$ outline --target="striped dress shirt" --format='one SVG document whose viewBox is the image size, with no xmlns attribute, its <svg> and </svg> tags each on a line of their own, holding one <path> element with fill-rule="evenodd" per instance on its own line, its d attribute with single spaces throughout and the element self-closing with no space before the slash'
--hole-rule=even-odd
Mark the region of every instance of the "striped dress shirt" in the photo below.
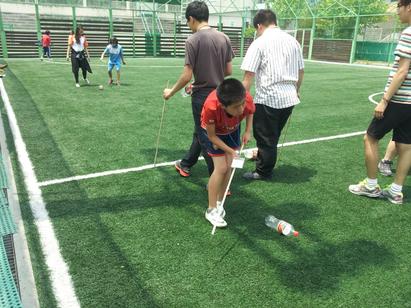
<svg viewBox="0 0 411 308">
<path fill-rule="evenodd" d="M 245 56 L 241 66 L 242 70 L 255 73 L 255 78 L 256 88 L 254 100 L 255 104 L 262 104 L 275 109 L 282 109 L 297 105 L 300 101 L 297 95 L 296 87 L 300 70 L 304 68 L 303 56 L 300 45 L 294 37 L 276 27 L 277 28 L 267 28 L 260 37 L 255 40 L 250 46 Z"/>
<path fill-rule="evenodd" d="M 387 84 L 385 88 L 385 93 L 392 82 L 393 76 L 397 73 L 399 66 L 399 62 L 400 58 L 406 58 L 411 59 L 411 27 L 407 27 L 402 33 L 398 44 L 395 51 L 395 60 L 392 68 L 389 75 Z M 411 66 L 408 72 L 408 74 L 406 78 L 396 93 L 392 97 L 390 101 L 394 103 L 411 104 Z"/>
</svg>

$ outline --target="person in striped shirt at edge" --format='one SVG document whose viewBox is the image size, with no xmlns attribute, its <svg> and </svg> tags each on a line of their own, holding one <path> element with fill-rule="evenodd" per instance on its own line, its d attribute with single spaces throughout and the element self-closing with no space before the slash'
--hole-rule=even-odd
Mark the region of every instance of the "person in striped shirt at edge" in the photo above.
<svg viewBox="0 0 411 308">
<path fill-rule="evenodd" d="M 383 97 L 374 110 L 374 117 L 371 122 L 364 138 L 365 156 L 367 172 L 367 178 L 358 184 L 349 186 L 349 191 L 355 194 L 375 198 L 383 197 L 395 204 L 403 204 L 403 199 L 402 188 L 411 165 L 411 71 L 410 67 L 411 61 L 411 0 L 399 0 L 397 6 L 397 13 L 401 22 L 409 25 L 402 33 L 398 44 L 395 51 L 395 60 L 386 85 Z M 378 154 L 378 141 L 393 129 L 393 136 L 392 140 L 395 141 L 398 154 L 398 160 L 395 178 L 392 184 L 382 190 L 378 184 L 377 176 Z"/>
<path fill-rule="evenodd" d="M 295 105 L 300 104 L 299 93 L 304 73 L 304 65 L 301 47 L 295 38 L 278 28 L 275 12 L 266 9 L 258 11 L 253 20 L 253 24 L 256 29 L 258 38 L 251 44 L 240 67 L 244 71 L 243 83 L 247 91 L 249 91 L 254 78 L 256 79 L 254 100 L 256 107 L 253 124 L 253 133 L 256 140 L 258 149 L 255 170 L 251 172 L 246 172 L 243 177 L 250 180 L 266 180 L 271 179 L 277 158 L 277 145 L 283 128 L 291 114 Z"/>
</svg>

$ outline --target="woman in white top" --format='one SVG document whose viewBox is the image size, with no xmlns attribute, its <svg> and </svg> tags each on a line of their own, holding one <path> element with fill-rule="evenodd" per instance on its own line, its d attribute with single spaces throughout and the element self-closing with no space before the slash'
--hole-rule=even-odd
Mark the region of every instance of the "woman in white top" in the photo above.
<svg viewBox="0 0 411 308">
<path fill-rule="evenodd" d="M 76 87 L 80 87 L 79 80 L 79 70 L 81 67 L 83 78 L 86 84 L 90 83 L 87 77 L 87 72 L 92 73 L 90 66 L 87 60 L 89 57 L 87 47 L 88 47 L 88 43 L 83 33 L 83 28 L 77 27 L 74 35 L 69 36 L 68 45 L 70 46 L 71 54 L 72 71 L 75 77 Z"/>
</svg>

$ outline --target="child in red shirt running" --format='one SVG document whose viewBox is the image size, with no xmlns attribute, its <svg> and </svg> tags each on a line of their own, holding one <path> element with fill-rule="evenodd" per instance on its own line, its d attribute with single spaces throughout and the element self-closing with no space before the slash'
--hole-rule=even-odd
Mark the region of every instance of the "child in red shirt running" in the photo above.
<svg viewBox="0 0 411 308">
<path fill-rule="evenodd" d="M 48 60 L 49 59 L 51 58 L 51 54 L 50 50 L 51 42 L 50 31 L 46 30 L 43 35 L 41 40 L 43 49 L 43 54 L 41 58 L 42 61 L 44 56 L 47 56 Z"/>
<path fill-rule="evenodd" d="M 230 176 L 231 166 L 233 158 L 237 156 L 236 150 L 240 148 L 240 123 L 246 117 L 246 128 L 242 138 L 243 145 L 249 142 L 252 125 L 253 115 L 255 108 L 252 97 L 245 89 L 241 82 L 235 79 L 230 78 L 223 81 L 221 85 L 208 96 L 204 104 L 201 115 L 201 127 L 203 128 L 200 138 L 204 138 L 204 142 L 207 146 L 207 152 L 212 158 L 214 165 L 214 170 L 209 180 L 208 189 L 209 205 L 204 217 L 213 225 L 217 227 L 224 227 L 228 224 L 224 221 L 225 212 L 221 204 Z"/>
</svg>

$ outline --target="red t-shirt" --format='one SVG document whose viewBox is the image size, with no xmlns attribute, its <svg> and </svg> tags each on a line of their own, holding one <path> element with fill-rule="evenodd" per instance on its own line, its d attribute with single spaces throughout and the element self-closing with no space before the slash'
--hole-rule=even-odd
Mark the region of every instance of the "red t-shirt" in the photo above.
<svg viewBox="0 0 411 308">
<path fill-rule="evenodd" d="M 229 134 L 237 130 L 241 121 L 247 116 L 255 112 L 255 106 L 253 102 L 253 99 L 249 92 L 246 93 L 246 104 L 242 115 L 234 117 L 229 115 L 223 108 L 217 97 L 217 91 L 215 90 L 211 92 L 204 103 L 201 115 L 201 124 L 202 128 L 206 128 L 207 124 L 214 124 L 215 126 L 216 134 L 223 135 Z"/>
<path fill-rule="evenodd" d="M 50 47 L 51 43 L 51 41 L 50 36 L 49 36 L 45 34 L 43 34 L 42 37 L 42 46 L 45 47 Z"/>
</svg>

